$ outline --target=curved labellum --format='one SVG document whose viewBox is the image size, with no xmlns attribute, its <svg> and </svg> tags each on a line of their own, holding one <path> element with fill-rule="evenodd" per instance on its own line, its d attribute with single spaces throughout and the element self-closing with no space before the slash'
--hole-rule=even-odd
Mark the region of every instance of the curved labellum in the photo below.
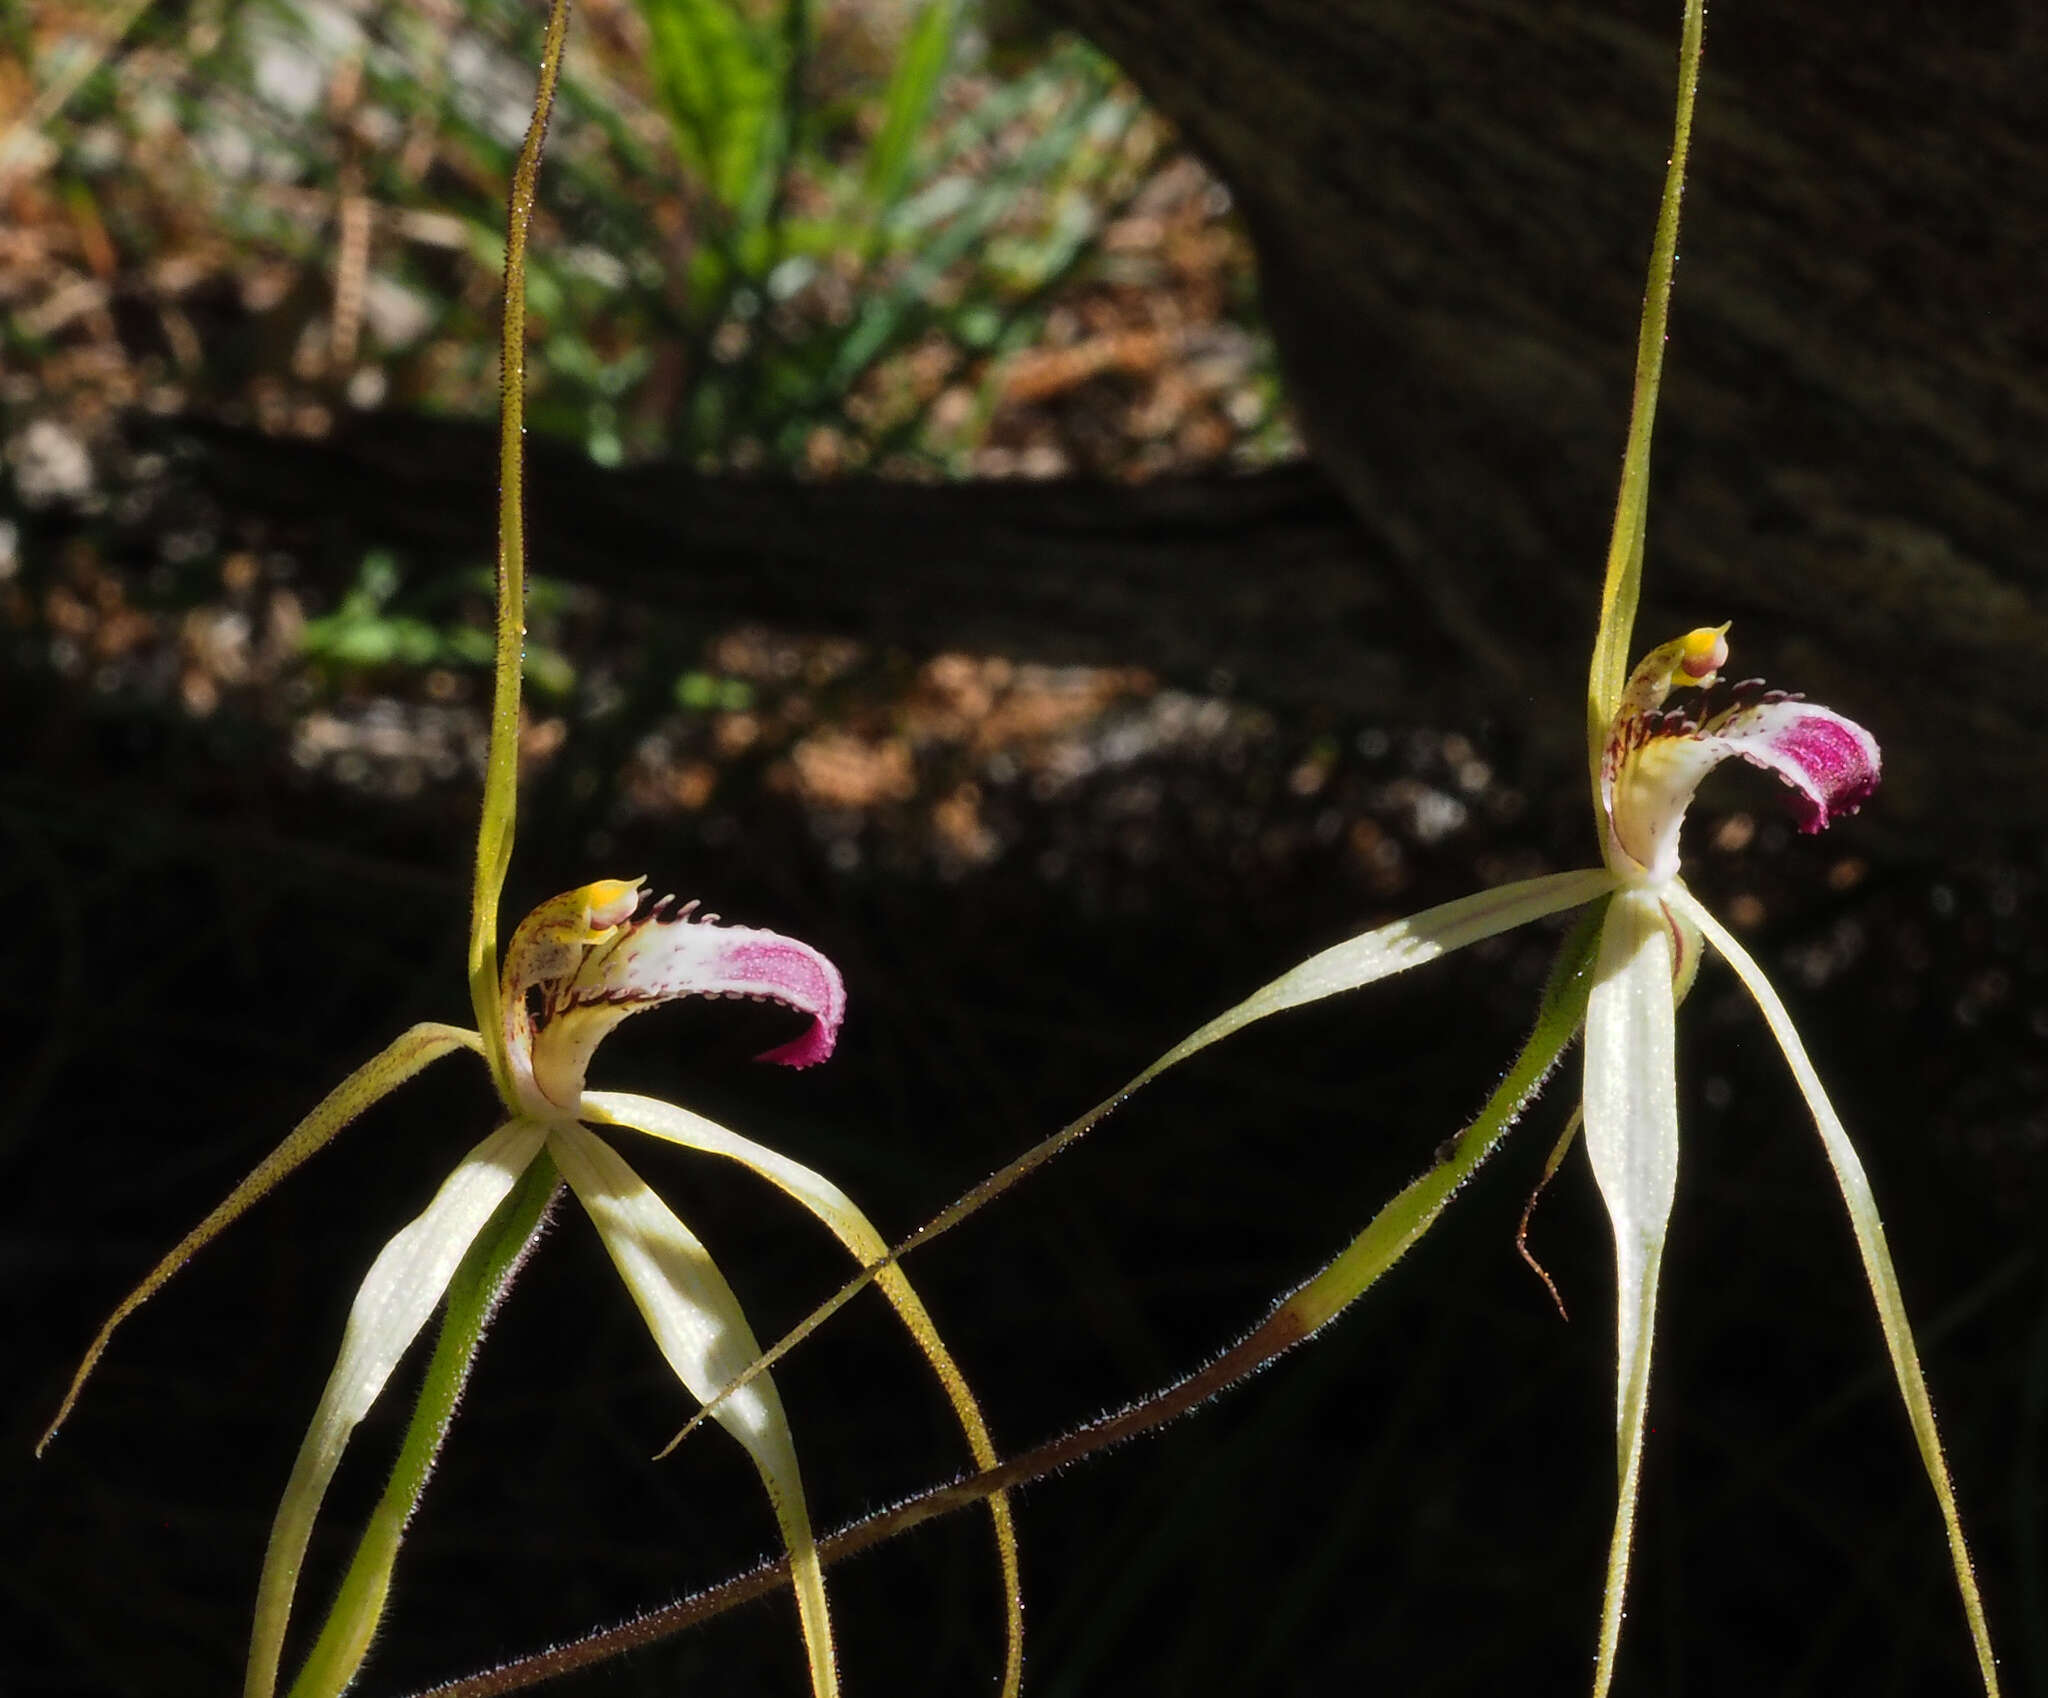
<svg viewBox="0 0 2048 1698">
<path fill-rule="evenodd" d="M 521 1086 L 541 1112 L 575 1113 L 589 1058 L 603 1038 L 626 1017 L 659 1004 L 692 995 L 772 1001 L 811 1017 L 805 1032 L 757 1058 L 796 1067 L 810 1066 L 830 1056 L 846 1005 L 843 981 L 831 961 L 806 944 L 767 930 L 716 924 L 716 916 L 696 914 L 696 902 L 643 901 L 639 881 L 606 880 L 545 902 L 523 921 L 506 952 L 503 987 L 508 1051 Z"/>
<path fill-rule="evenodd" d="M 1678 830 L 1697 787 L 1711 769 L 1733 756 L 1775 773 L 1792 789 L 1802 831 L 1814 832 L 1858 808 L 1878 783 L 1882 760 L 1870 732 L 1843 716 L 1752 680 L 1734 686 L 1729 700 L 1713 711 L 1710 697 L 1691 710 L 1659 711 L 1674 688 L 1712 686 L 1728 654 L 1724 627 L 1699 629 L 1650 653 L 1632 675 L 1608 737 L 1601 783 L 1609 824 L 1607 856 L 1611 869 L 1630 883 L 1666 883 L 1678 874 Z"/>
</svg>

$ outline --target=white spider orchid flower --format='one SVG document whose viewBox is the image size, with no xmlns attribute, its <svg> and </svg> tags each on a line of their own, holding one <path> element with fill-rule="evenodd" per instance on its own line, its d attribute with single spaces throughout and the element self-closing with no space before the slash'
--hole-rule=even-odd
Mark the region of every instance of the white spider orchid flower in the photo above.
<svg viewBox="0 0 2048 1698">
<path fill-rule="evenodd" d="M 585 1090 L 585 1069 L 602 1038 L 628 1016 L 687 995 L 776 1001 L 808 1018 L 803 1033 L 759 1058 L 801 1068 L 830 1057 L 846 1004 L 841 974 L 817 949 L 772 932 L 718 924 L 691 904 L 642 901 L 639 881 L 603 880 L 543 903 L 518 926 L 506 951 L 500 986 L 504 1048 L 515 1089 L 512 1117 L 462 1159 L 423 1212 L 384 1246 L 357 1291 L 338 1357 L 279 1503 L 259 1585 L 245 1698 L 274 1694 L 289 1614 L 314 1521 L 348 1439 L 439 1304 L 460 1264 L 531 1165 L 548 1157 L 584 1207 L 672 1372 L 696 1400 L 707 1400 L 761 1353 L 736 1296 L 701 1242 L 593 1127 L 624 1128 L 743 1164 L 812 1212 L 865 1268 L 886 1254 L 887 1242 L 844 1193 L 820 1174 L 692 1112 L 657 1098 Z M 43 1442 L 65 1418 L 114 1329 L 201 1246 L 362 1111 L 431 1061 L 460 1047 L 484 1053 L 478 1032 L 425 1024 L 408 1032 L 338 1087 L 241 1185 L 152 1271 L 100 1330 Z M 772 1381 L 762 1375 L 714 1412 L 759 1469 L 789 1554 L 814 1695 L 838 1691 L 827 1599 L 790 1425 Z M 380 1614 L 396 1536 L 361 1604 L 336 1607 L 292 1690 L 339 1693 L 362 1661 Z M 979 1467 L 998 1459 L 971 1391 L 900 1269 L 890 1267 L 876 1278 L 941 1379 Z M 1016 1548 L 1007 1501 L 990 1502 L 1011 1621 L 1007 1691 L 1015 1692 L 1021 1661 Z"/>
<path fill-rule="evenodd" d="M 892 1252 L 887 1264 L 946 1230 L 1080 1137 L 1149 1080 L 1256 1020 L 1394 975 L 1535 920 L 1583 909 L 1544 993 L 1532 1036 L 1478 1117 L 1323 1270 L 1288 1297 L 1233 1353 L 1261 1361 L 1318 1331 L 1359 1296 L 1431 1226 L 1455 1192 L 1500 1141 L 1582 1028 L 1585 1036 L 1583 1099 L 1548 1165 L 1554 1170 L 1583 1121 L 1592 1169 L 1613 1223 L 1617 1272 L 1617 1409 L 1619 1493 L 1594 1684 L 1596 1698 L 1610 1688 L 1621 1622 L 1647 1399 L 1658 1275 L 1676 1181 L 1678 1134 L 1674 1015 L 1707 943 L 1731 965 L 1757 1003 L 1807 1101 L 1843 1194 L 1898 1385 L 1943 1518 L 1986 1693 L 1998 1691 L 1985 1620 L 1905 1308 L 1869 1183 L 1784 1006 L 1756 963 L 1679 879 L 1679 828 L 1699 784 L 1714 767 L 1735 756 L 1775 773 L 1789 786 L 1802 829 L 1815 832 L 1861 804 L 1879 781 L 1880 751 L 1867 730 L 1841 715 L 1749 681 L 1710 696 L 1728 656 L 1725 627 L 1698 629 L 1655 650 L 1617 687 L 1590 754 L 1605 865 L 1507 884 L 1381 927 L 1314 955 L 1189 1036 L 1096 1107 L 995 1175 Z M 860 1286 L 856 1279 L 708 1402 L 699 1422 L 756 1378 Z M 1664 705 L 1680 689 L 1702 692 L 1674 711 Z"/>
<path fill-rule="evenodd" d="M 1987 1694 L 1998 1692 L 1987 1627 L 1897 1278 L 1865 1172 L 1780 1000 L 1758 965 L 1679 879 L 1679 827 L 1701 780 L 1734 756 L 1776 773 L 1790 787 L 1802 829 L 1815 832 L 1861 804 L 1879 781 L 1880 751 L 1868 731 L 1842 715 L 1752 682 L 1735 685 L 1722 702 L 1708 695 L 1729 655 L 1725 627 L 1698 629 L 1651 652 L 1628 678 L 1592 754 L 1605 866 L 1513 883 L 1430 910 L 1336 945 L 1276 979 L 1175 1047 L 1143 1074 L 1051 1142 L 1067 1143 L 1140 1084 L 1257 1019 L 1398 973 L 1531 921 L 1581 907 L 1588 917 L 1565 945 L 1529 1043 L 1477 1120 L 1330 1265 L 1282 1303 L 1259 1332 L 1283 1345 L 1312 1334 L 1349 1304 L 1430 1227 L 1450 1197 L 1502 1137 L 1581 1028 L 1585 1037 L 1582 1113 L 1591 1165 L 1614 1228 L 1617 1272 L 1617 1418 L 1620 1484 L 1594 1687 L 1607 1693 L 1617 1652 L 1644 1427 L 1657 1282 L 1678 1167 L 1675 1011 L 1707 943 L 1732 966 L 1759 1006 L 1808 1103 L 1845 1201 L 1898 1385 L 1947 1529 L 1956 1574 Z M 1685 687 L 1703 692 L 1687 706 L 1667 711 L 1665 701 Z M 1551 1162 L 1560 1160 L 1580 1121 L 1575 1115 Z"/>
</svg>

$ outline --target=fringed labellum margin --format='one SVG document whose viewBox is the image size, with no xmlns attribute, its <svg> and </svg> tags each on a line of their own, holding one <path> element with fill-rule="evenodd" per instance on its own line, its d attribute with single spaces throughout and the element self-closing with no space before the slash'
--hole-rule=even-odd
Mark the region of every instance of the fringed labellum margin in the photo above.
<svg viewBox="0 0 2048 1698">
<path fill-rule="evenodd" d="M 601 881 L 543 903 L 518 927 L 506 952 L 502 992 L 506 1047 L 524 1108 L 541 1119 L 576 1115 L 591 1054 L 615 1027 L 633 1014 L 688 996 L 731 997 L 774 1002 L 810 1018 L 801 1035 L 758 1058 L 801 1069 L 823 1061 L 831 1055 L 845 1010 L 844 982 L 829 958 L 804 943 L 766 930 L 718 924 L 716 915 L 698 915 L 696 903 L 644 899 L 639 879 Z"/>
</svg>

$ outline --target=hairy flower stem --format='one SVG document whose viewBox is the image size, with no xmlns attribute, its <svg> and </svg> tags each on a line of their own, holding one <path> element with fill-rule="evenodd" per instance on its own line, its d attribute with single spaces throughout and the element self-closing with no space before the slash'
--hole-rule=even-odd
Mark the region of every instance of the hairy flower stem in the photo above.
<svg viewBox="0 0 2048 1698">
<path fill-rule="evenodd" d="M 1604 902 L 1591 905 L 1566 938 L 1545 990 L 1535 1027 L 1516 1060 L 1473 1122 L 1443 1149 L 1435 1165 L 1387 1204 L 1357 1237 L 1316 1275 L 1279 1302 L 1262 1323 L 1203 1367 L 1127 1407 L 1069 1431 L 1003 1464 L 925 1491 L 818 1540 L 818 1558 L 828 1565 L 1021 1485 L 1043 1478 L 1124 1441 L 1158 1430 L 1247 1379 L 1338 1317 L 1430 1227 L 1448 1201 L 1499 1144 L 1573 1040 L 1583 1020 Z M 415 1698 L 498 1698 L 655 1643 L 790 1584 L 790 1563 L 786 1557 L 746 1572 L 695 1596 L 574 1642 L 418 1694 Z"/>
<path fill-rule="evenodd" d="M 464 1260 L 450 1285 L 440 1332 L 390 1479 L 367 1525 L 320 1634 L 290 1692 L 290 1698 L 314 1698 L 342 1691 L 358 1669 L 381 1619 L 400 1542 L 420 1500 L 454 1416 L 485 1330 L 536 1240 L 561 1184 L 554 1162 L 544 1154 L 534 1161 Z"/>
<path fill-rule="evenodd" d="M 493 702 L 482 811 L 477 839 L 468 976 L 484 1052 L 498 1094 L 508 1107 L 518 1107 L 501 1017 L 497 951 L 498 905 L 514 842 L 521 684 L 525 637 L 523 501 L 526 307 L 525 264 L 540 167 L 558 79 L 572 0 L 550 0 L 532 118 L 514 170 L 508 201 L 501 346 L 500 494 Z M 311 1652 L 291 1692 L 295 1698 L 339 1694 L 353 1679 L 382 1615 L 399 1544 L 431 1472 L 488 1322 L 561 1183 L 554 1163 L 544 1154 L 532 1164 L 462 1263 L 449 1290 L 441 1331 L 394 1469 Z"/>
<path fill-rule="evenodd" d="M 557 83 L 571 0 L 551 0 L 532 118 L 514 170 L 508 205 L 501 343 L 500 489 L 493 700 L 482 812 L 477 842 L 468 969 L 472 1001 L 495 1085 L 508 1107 L 517 1108 L 500 1019 L 497 953 L 498 905 L 514 842 L 521 684 L 525 641 L 523 455 L 526 312 L 525 263 L 540 166 Z"/>
<path fill-rule="evenodd" d="M 1600 621 L 1596 634 L 1588 693 L 1588 735 L 1595 795 L 1599 792 L 1601 751 L 1606 728 L 1615 713 L 1629 668 L 1633 629 L 1639 597 L 1646 528 L 1651 439 L 1660 387 L 1681 206 L 1702 48 L 1705 0 L 1687 0 L 1682 27 L 1674 133 L 1650 259 L 1637 350 L 1630 424 L 1604 580 Z M 1605 829 L 1596 809 L 1596 828 Z"/>
</svg>

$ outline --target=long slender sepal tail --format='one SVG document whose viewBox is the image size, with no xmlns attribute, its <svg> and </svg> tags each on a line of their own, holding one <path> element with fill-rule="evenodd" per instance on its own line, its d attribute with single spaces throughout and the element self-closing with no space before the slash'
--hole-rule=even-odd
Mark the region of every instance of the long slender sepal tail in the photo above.
<svg viewBox="0 0 2048 1698">
<path fill-rule="evenodd" d="M 584 1094 L 580 1106 L 583 1119 L 630 1128 L 654 1137 L 741 1163 L 808 1209 L 863 1266 L 883 1261 L 889 1244 L 841 1188 L 809 1168 L 701 1116 L 664 1101 L 623 1093 Z M 924 1306 L 900 1266 L 881 1266 L 876 1282 L 939 1377 L 978 1468 L 993 1468 L 999 1459 L 976 1398 Z M 1022 1591 L 1014 1522 L 1007 1494 L 991 1495 L 989 1505 L 1005 1602 L 1006 1648 L 1002 1698 L 1015 1698 L 1022 1681 Z"/>
<path fill-rule="evenodd" d="M 578 1125 L 559 1123 L 550 1128 L 549 1149 L 594 1225 L 666 1361 L 689 1393 L 702 1401 L 759 1355 L 759 1347 L 733 1291 L 701 1243 L 606 1141 Z M 723 1405 L 716 1419 L 747 1449 L 762 1478 L 789 1554 L 815 1698 L 831 1698 L 838 1690 L 836 1663 L 824 1584 L 791 1429 L 773 1380 L 765 1376 Z"/>
<path fill-rule="evenodd" d="M 1987 1698 L 1998 1698 L 1999 1686 L 1987 1621 L 1898 1278 L 1892 1262 L 1879 1212 L 1860 1158 L 1826 1094 L 1787 1010 L 1758 964 L 1706 908 L 1681 887 L 1675 887 L 1670 899 L 1735 971 L 1758 1006 L 1779 1045 L 1812 1114 L 1846 1206 L 1887 1349 L 1917 1445 L 1944 1522 L 1952 1563 Z"/>
<path fill-rule="evenodd" d="M 1617 1509 L 1610 1550 L 1593 1692 L 1603 1698 L 1612 1680 L 1625 1598 L 1652 1355 L 1657 1284 L 1675 1186 L 1677 1162 L 1674 972 L 1670 925 L 1655 895 L 1624 890 L 1609 903 L 1586 1019 L 1584 1130 L 1588 1154 L 1613 1227 L 1617 1275 Z"/>
<path fill-rule="evenodd" d="M 116 1329 L 167 1282 L 195 1253 L 325 1145 L 358 1116 L 426 1066 L 460 1047 L 481 1053 L 479 1034 L 439 1023 L 422 1023 L 411 1028 L 331 1090 L 282 1142 L 152 1269 L 115 1309 L 92 1341 L 52 1421 L 37 1443 L 36 1454 L 41 1454 L 68 1416 Z"/>
<path fill-rule="evenodd" d="M 545 1129 L 531 1122 L 513 1121 L 478 1144 L 450 1174 L 423 1213 L 386 1243 L 358 1290 L 336 1362 L 300 1450 L 277 1511 L 259 1583 L 244 1698 L 272 1698 L 288 1620 L 311 1528 L 349 1437 L 431 1315 L 468 1249 L 545 1142 Z"/>
<path fill-rule="evenodd" d="M 1333 945 L 1275 979 L 1180 1042 L 1104 1100 L 991 1175 L 859 1273 L 805 1317 L 732 1383 L 722 1388 L 688 1424 L 679 1440 L 715 1412 L 724 1401 L 774 1364 L 875 1279 L 881 1270 L 945 1233 L 1071 1146 L 1139 1089 L 1174 1066 L 1259 1019 L 1387 978 L 1517 927 L 1594 902 L 1613 890 L 1613 877 L 1603 869 L 1586 869 L 1518 881 L 1448 903 Z"/>
</svg>

